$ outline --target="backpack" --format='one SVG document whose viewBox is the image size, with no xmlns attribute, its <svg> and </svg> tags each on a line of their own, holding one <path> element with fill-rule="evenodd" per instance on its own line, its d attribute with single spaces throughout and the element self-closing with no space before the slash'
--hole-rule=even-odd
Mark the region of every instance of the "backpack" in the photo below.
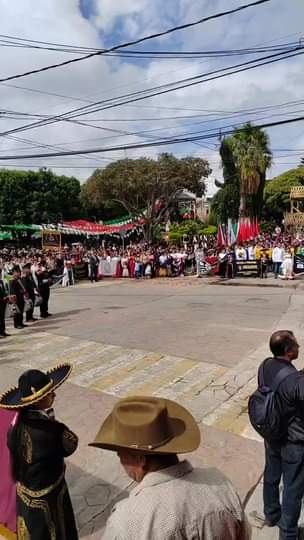
<svg viewBox="0 0 304 540">
<path fill-rule="evenodd" d="M 258 373 L 258 389 L 249 397 L 248 406 L 248 412 L 250 421 L 253 427 L 266 441 L 273 442 L 278 442 L 286 436 L 287 432 L 287 425 L 282 416 L 277 405 L 276 393 L 281 383 L 290 375 L 295 371 L 289 366 L 284 367 L 278 372 L 269 386 L 265 385 L 264 374 L 264 367 L 269 358 L 260 365 Z"/>
</svg>

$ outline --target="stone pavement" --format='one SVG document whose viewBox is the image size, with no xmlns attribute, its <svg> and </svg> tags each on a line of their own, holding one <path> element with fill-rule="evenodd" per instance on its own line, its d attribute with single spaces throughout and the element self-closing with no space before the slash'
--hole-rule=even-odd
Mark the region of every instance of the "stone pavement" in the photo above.
<svg viewBox="0 0 304 540">
<path fill-rule="evenodd" d="M 156 294 L 163 300 L 167 286 L 164 282 L 161 296 L 156 283 L 135 284 L 131 298 L 127 295 L 130 285 L 105 283 L 81 288 L 94 291 L 96 302 L 102 301 L 102 310 L 86 314 L 85 308 L 91 300 L 87 294 L 82 300 L 79 287 L 65 291 L 60 290 L 54 294 L 55 311 L 64 303 L 68 304 L 65 309 L 74 307 L 75 298 L 82 309 L 66 311 L 68 323 L 63 312 L 46 321 L 39 322 L 22 332 L 13 332 L 12 337 L 1 343 L 0 356 L 1 372 L 0 391 L 15 381 L 21 371 L 30 367 L 47 368 L 66 360 L 73 364 L 74 370 L 70 381 L 59 390 L 56 405 L 56 414 L 80 435 L 80 449 L 68 462 L 67 473 L 81 537 L 87 539 L 99 539 L 107 516 L 113 504 L 119 497 L 126 496 L 132 487 L 130 480 L 123 474 L 116 457 L 111 453 L 88 447 L 101 423 L 118 397 L 130 394 L 155 394 L 178 400 L 193 412 L 202 429 L 202 445 L 192 458 L 199 465 L 217 466 L 229 476 L 237 487 L 244 502 L 249 499 L 248 510 L 254 529 L 254 540 L 270 539 L 270 531 L 261 527 L 261 507 L 260 480 L 263 464 L 263 448 L 261 442 L 249 425 L 246 409 L 247 398 L 255 386 L 257 365 L 268 353 L 267 341 L 271 317 L 275 323 L 271 328 L 292 328 L 301 340 L 303 324 L 303 297 L 301 293 L 287 294 L 287 305 L 281 294 L 272 297 L 256 296 L 249 288 L 244 299 L 244 290 L 239 299 L 232 299 L 234 293 L 230 287 L 221 293 L 215 288 L 211 288 L 215 293 L 205 292 L 206 286 L 198 279 L 199 285 L 190 288 L 197 300 L 189 302 L 181 282 L 173 288 L 181 288 L 175 306 L 175 320 L 180 308 L 185 313 L 185 298 L 193 315 L 194 303 L 202 302 L 212 318 L 211 310 L 217 302 L 223 312 L 226 306 L 240 310 L 243 304 L 260 308 L 247 307 L 245 326 L 235 320 L 233 310 L 227 323 L 234 335 L 226 339 L 227 354 L 239 339 L 239 349 L 243 351 L 236 362 L 224 362 L 221 355 L 211 353 L 217 344 L 210 339 L 205 345 L 210 360 L 201 361 L 193 348 L 190 356 L 166 354 L 165 349 L 171 347 L 171 340 L 180 341 L 182 336 L 172 330 L 172 336 L 168 335 L 168 343 L 152 351 L 144 349 L 145 336 L 137 336 L 140 349 L 111 343 L 85 337 L 85 325 L 108 324 L 106 315 L 121 317 L 113 307 L 128 304 L 128 315 L 123 324 L 132 324 L 133 311 L 129 304 L 137 298 L 136 309 L 152 317 L 151 324 L 155 323 L 149 302 L 155 303 Z M 259 336 L 255 347 L 245 348 L 241 342 L 242 331 Z M 270 309 L 283 301 L 287 308 L 281 317 Z M 260 323 L 254 321 L 258 313 L 267 326 L 266 332 L 260 330 Z M 153 298 L 144 297 L 140 304 L 138 298 L 148 286 Z M 204 294 L 213 296 L 206 302 L 199 297 Z M 172 309 L 172 292 L 168 297 Z M 77 333 L 82 324 L 83 332 Z M 265 314 L 269 307 L 269 318 Z"/>
</svg>

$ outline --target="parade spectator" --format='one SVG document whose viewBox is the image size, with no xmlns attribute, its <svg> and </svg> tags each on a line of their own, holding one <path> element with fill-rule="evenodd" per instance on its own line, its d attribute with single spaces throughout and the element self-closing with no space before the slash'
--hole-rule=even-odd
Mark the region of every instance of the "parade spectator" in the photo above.
<svg viewBox="0 0 304 540">
<path fill-rule="evenodd" d="M 277 280 L 284 259 L 285 249 L 284 251 L 284 246 L 280 243 L 281 244 L 276 244 L 272 251 L 272 255 L 273 269 L 275 277 Z"/>
<path fill-rule="evenodd" d="M 123 467 L 132 480 L 138 484 L 131 492 L 129 497 L 116 505 L 109 519 L 102 540 L 165 540 L 170 539 L 215 540 L 250 540 L 249 526 L 237 494 L 230 482 L 221 472 L 214 468 L 193 468 L 188 460 L 179 461 L 178 455 L 194 451 L 200 445 L 200 433 L 195 420 L 187 410 L 176 402 L 156 397 L 130 397 L 119 401 L 101 427 L 92 446 L 117 452 Z"/>
<path fill-rule="evenodd" d="M 99 259 L 95 251 L 92 251 L 89 258 L 89 274 L 91 282 L 92 284 L 95 280 L 96 283 L 98 280 L 98 273 Z"/>
<path fill-rule="evenodd" d="M 282 434 L 282 439 L 278 442 L 265 442 L 265 465 L 263 489 L 265 518 L 268 526 L 278 525 L 280 529 L 280 540 L 298 540 L 298 523 L 304 491 L 304 428 L 303 411 L 304 389 L 304 373 L 296 369 L 292 362 L 298 358 L 299 345 L 292 331 L 283 330 L 274 332 L 270 339 L 270 348 L 273 358 L 266 359 L 262 366 L 265 385 L 271 388 L 279 373 L 289 367 L 289 373 L 282 376 L 281 382 L 276 392 L 276 402 L 285 430 Z M 280 486 L 281 478 L 283 478 L 283 493 L 282 500 L 280 500 Z"/>
</svg>

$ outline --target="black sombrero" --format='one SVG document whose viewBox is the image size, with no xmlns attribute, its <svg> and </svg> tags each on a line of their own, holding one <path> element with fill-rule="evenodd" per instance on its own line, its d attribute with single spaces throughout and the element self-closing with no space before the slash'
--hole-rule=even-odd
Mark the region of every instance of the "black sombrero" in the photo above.
<svg viewBox="0 0 304 540">
<path fill-rule="evenodd" d="M 0 408 L 13 409 L 17 409 L 30 406 L 36 403 L 57 389 L 69 376 L 72 370 L 72 366 L 69 364 L 62 364 L 55 367 L 45 373 L 39 370 L 32 369 L 27 371 L 21 375 L 18 381 L 18 385 L 8 390 L 0 396 Z"/>
</svg>

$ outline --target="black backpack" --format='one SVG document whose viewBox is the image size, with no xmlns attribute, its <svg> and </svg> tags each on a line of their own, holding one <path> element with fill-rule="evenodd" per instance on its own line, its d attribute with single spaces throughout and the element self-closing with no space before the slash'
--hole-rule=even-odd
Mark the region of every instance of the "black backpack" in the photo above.
<svg viewBox="0 0 304 540">
<path fill-rule="evenodd" d="M 287 423 L 283 418 L 277 406 L 276 393 L 282 381 L 294 372 L 294 369 L 289 365 L 280 369 L 269 386 L 265 385 L 264 374 L 265 363 L 270 359 L 266 359 L 259 368 L 258 375 L 258 389 L 249 397 L 248 406 L 248 412 L 250 421 L 254 429 L 266 440 L 270 442 L 277 442 L 284 438 L 287 434 Z"/>
</svg>

